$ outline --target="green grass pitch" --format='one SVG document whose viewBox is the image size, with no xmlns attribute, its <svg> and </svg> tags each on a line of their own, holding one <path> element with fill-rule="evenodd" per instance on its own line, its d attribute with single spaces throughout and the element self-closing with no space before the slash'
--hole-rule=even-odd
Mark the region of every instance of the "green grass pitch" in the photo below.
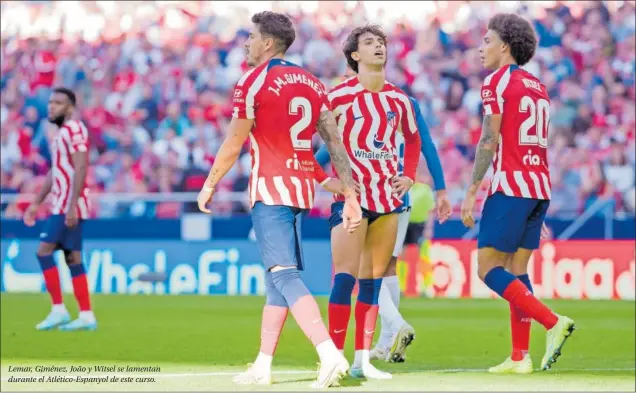
<svg viewBox="0 0 636 393">
<path fill-rule="evenodd" d="M 33 328 L 49 310 L 48 296 L 43 294 L 1 294 L 1 333 L 2 391 L 29 390 L 127 390 L 197 390 L 201 391 L 226 390 L 307 390 L 316 373 L 317 355 L 290 315 L 274 360 L 274 385 L 264 387 L 236 386 L 231 383 L 232 375 L 254 359 L 258 351 L 261 310 L 264 300 L 258 297 L 166 296 L 145 296 L 95 295 L 92 302 L 100 325 L 96 332 L 38 332 Z M 416 339 L 409 350 L 406 363 L 398 364 L 378 363 L 378 368 L 395 373 L 391 381 L 362 381 L 346 379 L 338 390 L 415 391 L 430 390 L 479 391 L 546 390 L 594 390 L 635 391 L 635 302 L 601 301 L 548 301 L 551 307 L 575 320 L 577 329 L 564 348 L 563 354 L 552 370 L 525 376 L 489 375 L 485 369 L 502 361 L 508 355 L 510 346 L 507 303 L 495 300 L 403 299 L 401 308 L 406 318 L 416 329 Z M 8 367 L 37 365 L 128 366 L 153 366 L 161 368 L 159 372 L 101 373 L 66 372 L 67 378 L 105 376 L 132 377 L 132 381 L 87 382 L 9 382 L 10 377 L 36 377 L 61 374 L 36 372 L 26 373 L 10 372 Z M 543 354 L 545 335 L 542 327 L 535 323 L 532 332 L 531 355 L 537 369 Z M 347 344 L 347 356 L 351 361 L 353 350 L 353 318 Z M 66 302 L 72 313 L 76 313 L 75 300 L 67 294 Z M 322 313 L 326 316 L 326 298 L 320 298 Z M 150 378 L 143 382 L 139 377 Z"/>
</svg>

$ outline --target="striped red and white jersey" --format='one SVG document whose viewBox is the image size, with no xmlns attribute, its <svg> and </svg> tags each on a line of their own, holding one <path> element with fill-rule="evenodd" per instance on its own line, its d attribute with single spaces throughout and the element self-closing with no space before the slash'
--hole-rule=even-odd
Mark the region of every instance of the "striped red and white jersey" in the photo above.
<svg viewBox="0 0 636 393">
<path fill-rule="evenodd" d="M 271 60 L 247 72 L 238 82 L 235 88 L 233 102 L 233 117 L 240 119 L 254 119 L 254 124 L 249 136 L 251 148 L 252 168 L 249 184 L 250 199 L 252 207 L 258 200 L 267 205 L 281 205 L 309 209 L 314 206 L 315 181 L 324 184 L 328 179 L 321 167 L 315 161 L 312 145 L 312 138 L 316 131 L 321 112 L 330 111 L 326 91 L 323 85 L 315 76 L 298 66 L 282 59 Z"/>
<path fill-rule="evenodd" d="M 498 148 L 493 163 L 494 169 L 490 193 L 501 192 L 509 196 L 547 200 L 551 199 L 551 183 L 547 157 L 548 135 L 550 120 L 550 99 L 544 85 L 531 74 L 515 65 L 506 65 L 485 78 L 481 90 L 484 115 L 502 114 L 502 120 Z"/>
<path fill-rule="evenodd" d="M 51 212 L 53 214 L 64 214 L 68 212 L 71 204 L 71 198 L 75 171 L 72 156 L 75 152 L 88 152 L 89 148 L 88 132 L 86 126 L 81 121 L 73 120 L 67 120 L 59 130 L 53 142 L 52 157 L 52 194 L 53 198 Z M 77 202 L 78 213 L 79 219 L 85 219 L 89 218 L 88 188 L 84 185 Z"/>
<path fill-rule="evenodd" d="M 329 100 L 333 109 L 351 165 L 354 180 L 360 185 L 360 206 L 367 210 L 380 213 L 388 213 L 399 207 L 403 202 L 392 191 L 391 180 L 399 174 L 398 169 L 399 152 L 396 138 L 400 132 L 404 136 L 405 146 L 403 176 L 415 179 L 420 156 L 421 141 L 416 122 L 414 109 L 408 96 L 400 89 L 387 81 L 380 92 L 370 92 L 363 87 L 356 76 L 334 87 L 329 94 Z M 342 196 L 336 196 L 336 200 L 343 200 Z"/>
</svg>

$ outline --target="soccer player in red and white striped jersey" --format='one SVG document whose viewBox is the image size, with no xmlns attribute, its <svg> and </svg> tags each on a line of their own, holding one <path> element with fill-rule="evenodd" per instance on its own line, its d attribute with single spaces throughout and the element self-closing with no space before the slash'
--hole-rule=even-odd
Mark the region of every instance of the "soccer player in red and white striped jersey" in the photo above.
<svg viewBox="0 0 636 393">
<path fill-rule="evenodd" d="M 96 330 L 96 321 L 92 311 L 86 274 L 82 260 L 82 229 L 83 221 L 89 218 L 89 202 L 87 196 L 86 178 L 88 163 L 89 142 L 87 129 L 81 121 L 72 119 L 76 103 L 75 93 L 65 88 L 56 88 L 51 95 L 48 106 L 48 117 L 50 122 L 57 125 L 59 129 L 52 146 L 52 168 L 48 174 L 43 187 L 25 213 L 24 221 L 27 226 L 35 226 L 35 216 L 40 205 L 50 192 L 53 196 L 52 200 L 51 215 L 41 235 L 41 242 L 37 254 L 43 272 L 47 290 L 50 294 L 53 305 L 52 310 L 45 320 L 35 327 L 39 330 L 47 330 L 58 327 L 62 330 Z M 71 322 L 63 302 L 59 274 L 52 253 L 59 249 L 64 251 L 65 259 L 71 273 L 75 296 L 78 302 L 80 311 L 79 318 Z"/>
<path fill-rule="evenodd" d="M 295 32 L 289 17 L 268 11 L 255 14 L 252 19 L 254 26 L 246 43 L 248 64 L 254 68 L 238 81 L 234 94 L 234 114 L 226 137 L 198 199 L 199 209 L 210 214 L 207 205 L 213 196 L 215 187 L 235 162 L 245 141 L 249 138 L 251 143 L 252 169 L 249 188 L 255 234 L 266 269 L 267 296 L 261 328 L 261 348 L 256 360 L 247 371 L 236 376 L 234 382 L 242 384 L 267 384 L 271 382 L 271 362 L 289 309 L 303 331 L 316 347 L 322 363 L 315 387 L 329 387 L 346 374 L 349 364 L 333 343 L 322 320 L 318 306 L 300 278 L 299 271 L 303 269 L 302 244 L 300 235 L 302 218 L 314 204 L 314 179 L 331 191 L 341 192 L 345 197 L 344 221 L 348 231 L 352 231 L 360 225 L 362 215 L 356 196 L 349 163 L 322 83 L 308 72 L 284 59 L 285 53 L 295 40 Z M 340 179 L 329 179 L 315 161 L 312 148 L 312 138 L 317 130 L 328 147 Z"/>
<path fill-rule="evenodd" d="M 378 312 L 378 301 L 382 280 L 392 255 L 398 228 L 398 209 L 402 203 L 401 197 L 412 187 L 419 160 L 421 143 L 413 106 L 407 95 L 385 79 L 385 67 L 387 56 L 386 37 L 379 26 L 363 26 L 353 30 L 345 42 L 344 53 L 350 68 L 358 75 L 345 81 L 331 90 L 329 97 L 351 164 L 354 179 L 359 186 L 360 198 L 364 219 L 360 229 L 352 235 L 348 234 L 342 224 L 342 201 L 338 196 L 333 204 L 330 218 L 332 253 L 335 275 L 329 305 L 329 331 L 337 347 L 343 351 L 351 312 L 351 295 L 357 278 L 359 291 L 355 309 L 356 330 L 355 337 L 355 359 L 349 374 L 355 377 L 364 377 L 374 379 L 390 379 L 391 374 L 377 370 L 370 362 L 370 350 L 374 334 Z M 402 132 L 405 142 L 403 175 L 398 175 L 398 156 L 396 137 Z"/>
<path fill-rule="evenodd" d="M 547 329 L 546 351 L 540 369 L 549 369 L 561 353 L 561 348 L 574 329 L 573 320 L 557 315 L 533 296 L 527 266 L 533 250 L 538 248 L 545 217 L 550 201 L 550 182 L 547 156 L 550 102 L 545 86 L 535 77 L 519 67 L 529 62 L 535 52 L 537 41 L 534 30 L 528 21 L 514 14 L 498 14 L 489 21 L 487 33 L 479 50 L 483 65 L 494 72 L 485 79 L 481 91 L 484 116 L 481 138 L 477 150 L 471 184 L 462 207 L 462 220 L 467 227 L 474 227 L 473 210 L 478 189 L 494 158 L 494 174 L 489 195 L 484 205 L 478 239 L 478 274 L 487 286 L 509 302 L 511 315 L 512 353 L 503 363 L 490 369 L 491 372 L 514 373 L 531 373 L 533 369 L 528 351 L 531 318 L 537 321 Z"/>
</svg>

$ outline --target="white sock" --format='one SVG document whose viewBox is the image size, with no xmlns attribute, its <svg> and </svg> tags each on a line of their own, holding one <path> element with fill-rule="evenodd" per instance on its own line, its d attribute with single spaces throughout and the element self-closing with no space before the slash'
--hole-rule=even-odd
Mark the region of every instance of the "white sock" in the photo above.
<svg viewBox="0 0 636 393">
<path fill-rule="evenodd" d="M 392 333 L 396 332 L 402 327 L 405 322 L 398 309 L 400 297 L 400 291 L 398 278 L 397 276 L 383 277 L 383 280 L 379 300 L 379 314 L 387 320 Z M 387 292 L 387 294 L 383 296 L 383 292 Z"/>
<path fill-rule="evenodd" d="M 59 313 L 68 313 L 68 312 L 64 304 L 63 303 L 61 304 L 56 304 L 52 305 L 52 312 Z"/>
<path fill-rule="evenodd" d="M 325 362 L 327 359 L 331 358 L 335 355 L 339 355 L 341 354 L 331 339 L 329 339 L 317 345 L 316 348 L 321 362 Z"/>
<path fill-rule="evenodd" d="M 378 341 L 376 345 L 377 347 L 386 348 L 390 347 L 392 343 L 393 332 L 391 328 L 391 322 L 384 316 L 383 311 L 388 307 L 392 307 L 393 301 L 391 297 L 390 292 L 386 286 L 383 279 L 379 296 L 379 311 L 381 323 L 381 329 Z"/>
<path fill-rule="evenodd" d="M 80 319 L 87 322 L 95 322 L 95 317 L 93 311 L 81 311 L 79 314 L 79 319 Z"/>
<path fill-rule="evenodd" d="M 363 364 L 367 364 L 370 363 L 370 357 L 369 350 L 356 350 L 355 352 L 353 365 L 352 368 L 361 368 Z"/>
<path fill-rule="evenodd" d="M 271 368 L 273 357 L 272 355 L 268 355 L 264 353 L 260 352 L 259 353 L 254 363 L 254 366 L 261 368 L 266 368 L 264 369 L 270 370 Z"/>
</svg>

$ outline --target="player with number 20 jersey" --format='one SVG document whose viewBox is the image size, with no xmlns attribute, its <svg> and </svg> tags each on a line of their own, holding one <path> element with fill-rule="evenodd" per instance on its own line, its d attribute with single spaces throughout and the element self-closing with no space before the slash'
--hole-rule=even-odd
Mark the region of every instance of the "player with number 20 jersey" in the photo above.
<svg viewBox="0 0 636 393">
<path fill-rule="evenodd" d="M 551 188 L 547 156 L 548 131 L 550 118 L 550 99 L 544 85 L 531 74 L 513 63 L 500 68 L 485 78 L 481 91 L 484 115 L 502 115 L 501 133 L 497 152 L 495 153 L 493 178 L 489 194 L 500 192 L 508 196 L 544 200 L 550 200 Z"/>
<path fill-rule="evenodd" d="M 474 226 L 473 211 L 477 191 L 491 165 L 495 167 L 489 194 L 483 208 L 478 237 L 478 275 L 488 287 L 509 302 L 512 343 L 512 354 L 501 364 L 489 369 L 495 373 L 531 373 L 534 369 L 528 352 L 531 320 L 536 320 L 547 330 L 546 349 L 541 365 L 542 371 L 551 368 L 561 353 L 564 343 L 574 330 L 574 321 L 555 313 L 533 296 L 527 268 L 533 250 L 538 248 L 551 193 L 547 156 L 550 102 L 545 86 L 535 77 L 520 67 L 528 63 L 535 53 L 537 42 L 536 34 L 528 21 L 514 14 L 497 14 L 488 22 L 488 31 L 479 50 L 484 67 L 493 71 L 484 81 L 481 91 L 484 117 L 481 137 L 476 154 L 471 183 L 462 206 L 462 220 L 467 227 Z"/>
</svg>

